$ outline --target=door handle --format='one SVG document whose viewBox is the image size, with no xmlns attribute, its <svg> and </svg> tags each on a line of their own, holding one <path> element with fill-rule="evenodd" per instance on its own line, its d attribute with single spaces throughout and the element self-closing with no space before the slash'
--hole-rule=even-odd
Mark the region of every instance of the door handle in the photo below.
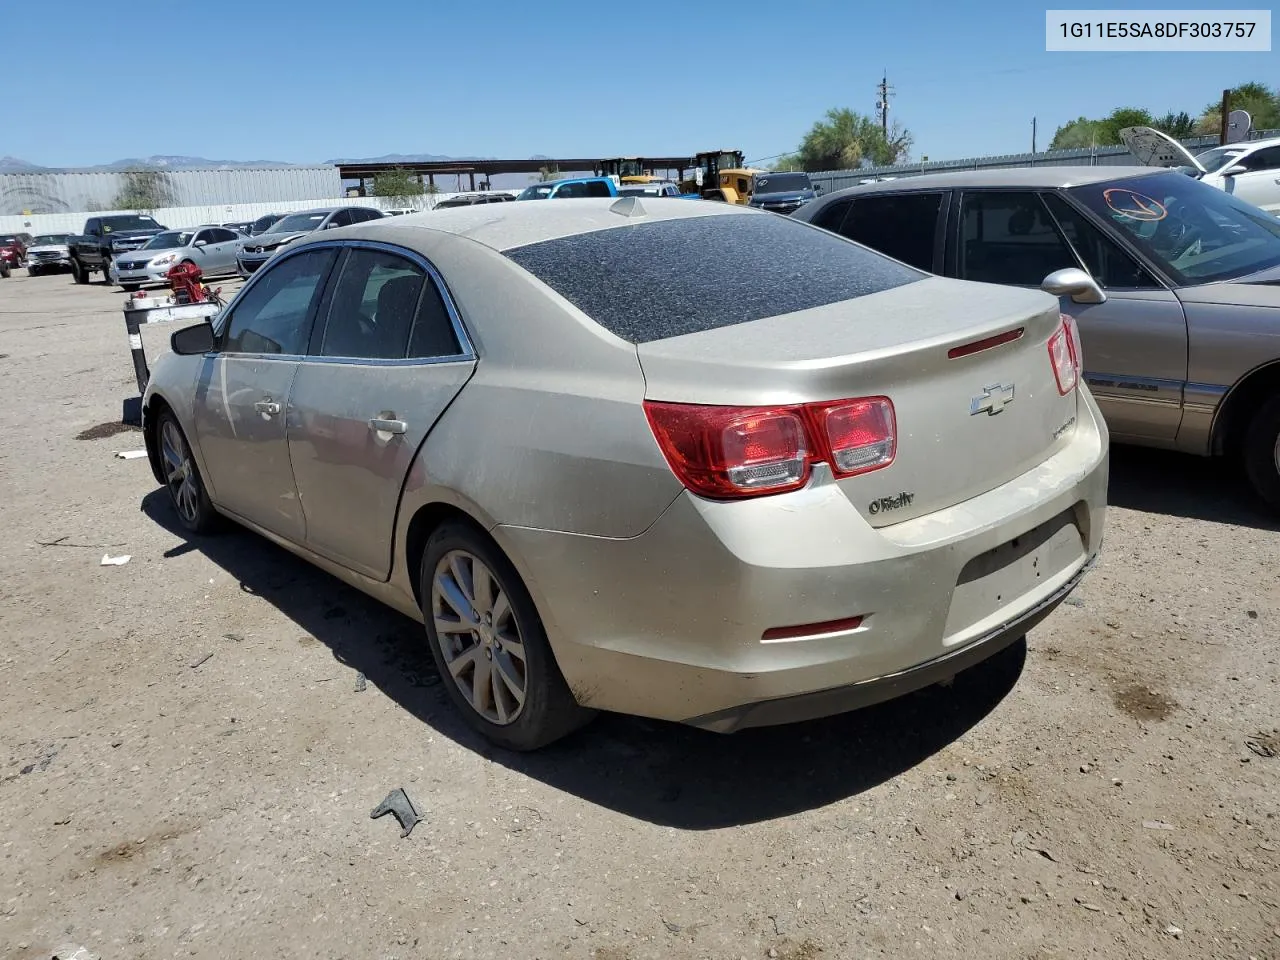
<svg viewBox="0 0 1280 960">
<path fill-rule="evenodd" d="M 280 413 L 281 407 L 278 402 L 268 400 L 264 400 L 255 403 L 255 410 L 267 416 L 272 416 Z"/>
<path fill-rule="evenodd" d="M 394 434 L 404 434 L 407 429 L 407 425 L 405 421 L 397 419 L 373 418 L 369 420 L 369 428 L 376 432 L 382 432 Z"/>
</svg>

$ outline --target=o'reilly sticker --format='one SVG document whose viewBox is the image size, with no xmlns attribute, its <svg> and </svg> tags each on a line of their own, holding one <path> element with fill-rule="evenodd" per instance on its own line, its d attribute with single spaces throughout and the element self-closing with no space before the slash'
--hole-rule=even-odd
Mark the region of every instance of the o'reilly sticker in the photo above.
<svg viewBox="0 0 1280 960">
<path fill-rule="evenodd" d="M 875 515 L 883 511 L 895 510 L 910 505 L 914 498 L 914 493 L 902 492 L 896 496 L 884 497 L 872 501 L 868 506 L 868 514 Z"/>
</svg>

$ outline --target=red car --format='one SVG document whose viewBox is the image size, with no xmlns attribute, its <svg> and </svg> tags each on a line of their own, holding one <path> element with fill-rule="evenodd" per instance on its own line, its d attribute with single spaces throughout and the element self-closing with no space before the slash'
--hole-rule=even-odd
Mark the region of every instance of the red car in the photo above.
<svg viewBox="0 0 1280 960">
<path fill-rule="evenodd" d="M 5 269 L 0 272 L 6 274 L 11 270 L 25 263 L 27 245 L 32 237 L 26 234 L 2 234 L 0 238 L 0 260 L 4 261 Z"/>
</svg>

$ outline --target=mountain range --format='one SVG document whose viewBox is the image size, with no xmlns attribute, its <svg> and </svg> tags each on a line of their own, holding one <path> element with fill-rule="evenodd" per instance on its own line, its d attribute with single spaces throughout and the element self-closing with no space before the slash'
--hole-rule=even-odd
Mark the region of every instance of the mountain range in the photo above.
<svg viewBox="0 0 1280 960">
<path fill-rule="evenodd" d="M 145 158 L 128 158 L 94 166 L 68 168 L 43 166 L 12 156 L 0 157 L 0 174 L 57 172 L 63 170 L 111 171 L 149 169 L 197 169 L 283 167 L 299 165 L 280 161 L 255 160 L 251 161 L 217 160 L 179 155 L 155 155 Z M 364 162 L 373 163 L 398 163 L 464 161 L 492 159 L 472 156 L 462 157 L 427 154 L 390 154 L 371 158 L 344 158 L 324 161 L 323 165 Z M 528 159 L 537 160 L 551 159 L 543 155 L 534 155 Z"/>
</svg>

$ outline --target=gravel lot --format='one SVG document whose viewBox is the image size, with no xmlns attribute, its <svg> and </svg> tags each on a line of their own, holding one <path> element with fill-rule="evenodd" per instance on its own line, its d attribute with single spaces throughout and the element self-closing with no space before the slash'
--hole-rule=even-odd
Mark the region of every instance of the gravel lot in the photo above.
<svg viewBox="0 0 1280 960">
<path fill-rule="evenodd" d="M 145 462 L 114 456 L 142 446 L 139 433 L 119 427 L 122 400 L 136 393 L 117 289 L 18 275 L 0 282 L 0 823 L 0 957 L 45 958 L 67 943 L 106 958 L 556 958 L 611 960 L 907 956 L 1280 958 L 1280 530 L 1225 465 L 1143 451 L 1115 450 L 1105 557 L 1068 604 L 1012 650 L 941 687 L 853 715 L 728 738 L 663 724 L 610 716 L 538 756 L 510 756 L 486 748 L 453 717 L 415 625 L 247 532 L 185 540 Z M 425 817 L 408 838 L 369 811 L 402 785 Z M 104 554 L 132 556 L 126 566 L 100 566 Z"/>
</svg>

